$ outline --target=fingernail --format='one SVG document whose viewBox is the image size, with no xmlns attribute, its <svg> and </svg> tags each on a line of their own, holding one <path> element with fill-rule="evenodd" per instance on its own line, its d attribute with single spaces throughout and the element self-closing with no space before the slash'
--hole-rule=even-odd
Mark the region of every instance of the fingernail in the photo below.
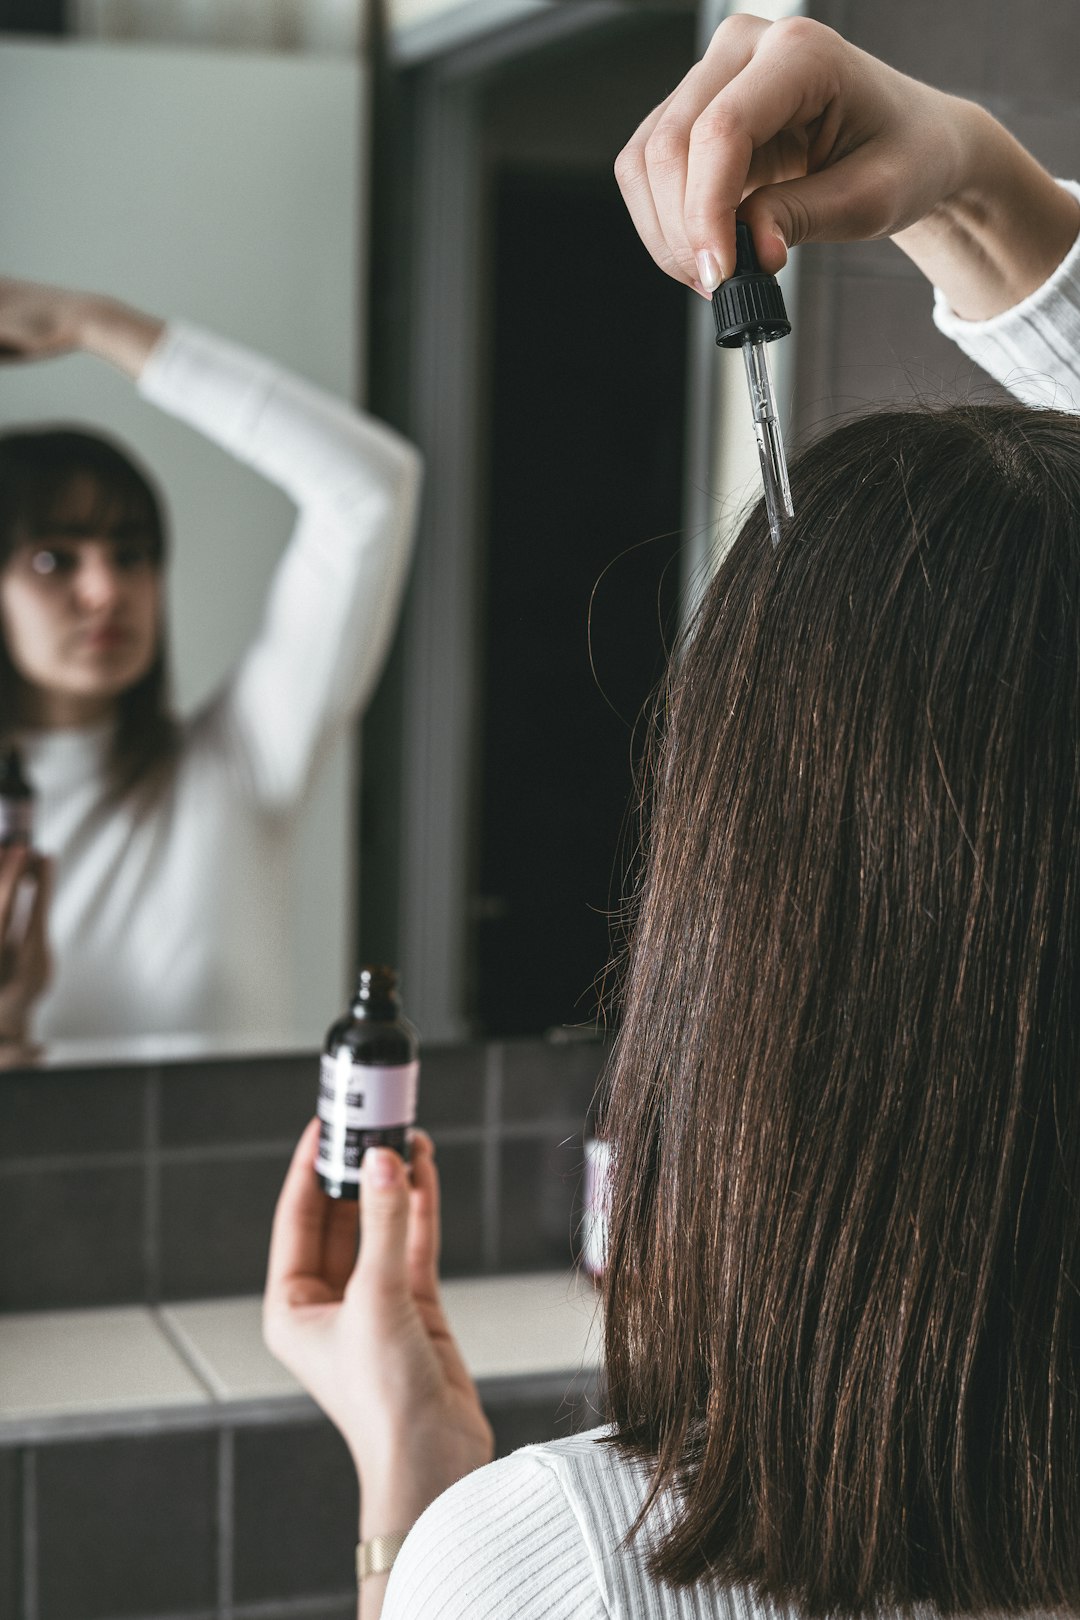
<svg viewBox="0 0 1080 1620">
<path fill-rule="evenodd" d="M 703 250 L 695 255 L 700 281 L 704 289 L 710 294 L 720 285 L 723 278 L 720 270 L 719 263 L 711 251 Z"/>
<path fill-rule="evenodd" d="M 361 1169 L 364 1177 L 376 1188 L 389 1188 L 397 1182 L 399 1157 L 392 1149 L 372 1147 L 366 1151 L 362 1161 Z"/>
</svg>

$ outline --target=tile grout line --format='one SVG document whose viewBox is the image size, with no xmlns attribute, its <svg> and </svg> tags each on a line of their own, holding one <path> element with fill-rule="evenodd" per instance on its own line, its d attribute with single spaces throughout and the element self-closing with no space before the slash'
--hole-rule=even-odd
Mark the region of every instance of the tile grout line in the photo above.
<svg viewBox="0 0 1080 1620">
<path fill-rule="evenodd" d="M 150 1307 L 155 1322 L 159 1330 L 187 1369 L 205 1391 L 215 1406 L 227 1397 L 227 1392 L 220 1388 L 210 1362 L 171 1317 L 167 1303 L 160 1303 Z"/>
<path fill-rule="evenodd" d="M 38 1620 L 39 1606 L 38 1573 L 37 1569 L 38 1531 L 37 1454 L 33 1447 L 28 1447 L 22 1454 L 21 1479 L 22 1536 L 21 1555 L 22 1579 L 22 1620 Z"/>
<path fill-rule="evenodd" d="M 143 1252 L 145 1299 L 155 1304 L 161 1297 L 161 1175 L 160 1148 L 161 1124 L 161 1070 L 159 1066 L 147 1069 L 144 1109 L 145 1154 Z"/>
<path fill-rule="evenodd" d="M 209 1163 L 246 1163 L 276 1160 L 291 1154 L 295 1146 L 295 1138 L 271 1141 L 236 1144 L 203 1144 L 193 1147 L 157 1148 L 153 1155 L 161 1166 Z M 148 1150 L 97 1154 L 89 1153 L 0 1161 L 0 1180 L 28 1175 L 54 1174 L 88 1169 L 107 1170 L 145 1167 Z M 431 1134 L 449 1145 L 466 1145 L 483 1142 L 484 1125 L 480 1123 L 458 1126 L 453 1125 L 429 1127 Z M 545 1121 L 511 1125 L 510 1130 L 538 1134 Z"/>
<path fill-rule="evenodd" d="M 501 1133 L 503 1058 L 503 1043 L 490 1042 L 487 1047 L 485 1066 L 483 1149 L 482 1264 L 485 1272 L 495 1272 L 498 1268 L 500 1242 L 499 1221 L 501 1197 Z"/>
<path fill-rule="evenodd" d="M 218 1549 L 217 1597 L 220 1620 L 231 1620 L 233 1613 L 234 1563 L 235 1447 L 235 1431 L 226 1427 L 219 1436 L 218 1447 L 217 1545 Z"/>
<path fill-rule="evenodd" d="M 347 1593 L 293 1598 L 282 1600 L 265 1600 L 237 1605 L 232 1612 L 232 1620 L 272 1620 L 335 1620 L 346 1603 L 355 1607 L 355 1596 L 351 1591 Z"/>
</svg>

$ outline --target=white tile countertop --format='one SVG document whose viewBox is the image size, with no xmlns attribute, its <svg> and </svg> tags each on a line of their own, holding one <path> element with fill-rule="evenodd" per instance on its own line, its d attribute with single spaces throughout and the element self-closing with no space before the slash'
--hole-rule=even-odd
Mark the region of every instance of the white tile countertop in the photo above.
<svg viewBox="0 0 1080 1620">
<path fill-rule="evenodd" d="M 303 1408 L 309 1401 L 296 1380 L 267 1352 L 261 1338 L 261 1299 L 246 1298 L 188 1302 L 157 1308 L 140 1306 L 0 1316 L 0 1445 L 20 1438 L 147 1427 L 150 1421 L 213 1423 L 227 1404 L 235 1420 L 247 1404 L 265 1415 L 268 1404 Z M 472 1374 L 479 1381 L 591 1373 L 599 1366 L 602 1335 L 598 1295 L 590 1283 L 575 1272 L 453 1279 L 443 1283 L 444 1306 Z"/>
</svg>

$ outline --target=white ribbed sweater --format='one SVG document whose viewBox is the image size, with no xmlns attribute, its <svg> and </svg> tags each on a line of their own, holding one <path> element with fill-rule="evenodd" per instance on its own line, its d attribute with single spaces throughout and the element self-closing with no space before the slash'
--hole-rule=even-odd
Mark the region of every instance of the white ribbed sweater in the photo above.
<svg viewBox="0 0 1080 1620">
<path fill-rule="evenodd" d="M 409 1536 L 389 1580 L 382 1620 L 669 1620 L 765 1620 L 765 1612 L 751 1595 L 730 1589 L 678 1592 L 656 1586 L 646 1576 L 640 1544 L 622 1545 L 644 1499 L 645 1477 L 596 1440 L 603 1429 L 522 1450 L 458 1482 L 428 1509 Z M 962 322 L 937 294 L 934 321 L 978 364 L 1029 405 L 1080 410 L 1080 238 L 1049 281 L 1014 309 L 983 323 Z M 1063 183 L 1080 199 L 1080 185 Z"/>
</svg>

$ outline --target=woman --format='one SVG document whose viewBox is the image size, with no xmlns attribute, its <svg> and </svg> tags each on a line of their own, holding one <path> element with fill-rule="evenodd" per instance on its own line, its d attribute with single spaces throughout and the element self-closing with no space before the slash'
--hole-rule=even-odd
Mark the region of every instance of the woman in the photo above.
<svg viewBox="0 0 1080 1620">
<path fill-rule="evenodd" d="M 275 575 L 260 633 L 217 695 L 191 718 L 178 722 L 168 709 L 164 613 L 165 522 L 157 494 L 130 457 L 100 436 L 66 428 L 13 433 L 0 440 L 0 728 L 18 741 L 38 798 L 36 843 L 55 862 L 55 898 L 49 923 L 56 974 L 35 1020 L 42 1037 L 191 1032 L 213 1035 L 290 1035 L 289 868 L 299 816 L 317 763 L 359 713 L 376 679 L 395 623 L 411 549 L 419 480 L 418 456 L 398 435 L 257 356 L 198 329 L 162 322 L 108 299 L 10 280 L 0 282 L 0 354 L 28 361 L 78 351 L 97 356 L 134 379 L 143 397 L 187 422 L 284 489 L 299 509 L 293 537 Z"/>
<path fill-rule="evenodd" d="M 362 1243 L 355 1269 L 347 1213 L 319 1201 L 306 1133 L 278 1204 L 265 1303 L 266 1338 L 342 1429 L 359 1467 L 364 1541 L 413 1529 L 391 1574 L 361 1583 L 361 1615 L 403 1617 L 729 1616 L 759 1613 L 1027 1612 L 1080 1607 L 1080 1204 L 1080 1017 L 1075 987 L 1080 969 L 1080 418 L 1009 405 L 881 415 L 852 423 L 810 449 L 791 469 L 796 516 L 774 555 L 760 506 L 725 559 L 665 690 L 650 829 L 607 1113 L 615 1170 L 605 1295 L 610 1427 L 517 1453 L 485 1468 L 491 1437 L 436 1302 L 437 1192 L 429 1142 L 418 1137 L 412 1188 L 392 1153 L 365 1159 Z M 641 233 L 659 262 L 703 291 L 733 264 L 732 211 L 739 204 L 771 269 L 794 239 L 891 233 L 938 281 L 938 320 L 999 377 L 1039 369 L 1064 388 L 1080 381 L 1080 359 L 1058 345 L 1080 310 L 1079 188 L 1060 188 L 981 111 L 900 77 L 818 25 L 735 19 L 620 158 L 619 177 Z"/>
</svg>

